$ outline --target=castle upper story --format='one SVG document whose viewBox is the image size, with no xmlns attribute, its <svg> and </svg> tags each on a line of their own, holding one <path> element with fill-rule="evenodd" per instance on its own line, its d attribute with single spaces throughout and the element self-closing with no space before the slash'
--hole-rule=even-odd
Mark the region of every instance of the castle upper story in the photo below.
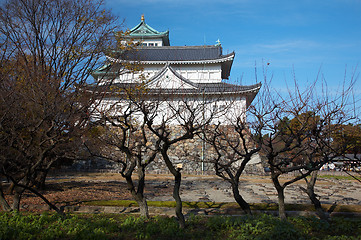
<svg viewBox="0 0 361 240">
<path fill-rule="evenodd" d="M 141 22 L 133 28 L 131 29 L 129 34 L 124 38 L 129 39 L 133 39 L 131 40 L 135 41 L 142 43 L 140 45 L 144 47 L 155 47 L 170 46 L 169 35 L 169 30 L 162 32 L 160 32 L 151 27 L 145 23 L 145 19 L 143 14 L 141 17 Z"/>
<path fill-rule="evenodd" d="M 149 79 L 155 76 L 167 65 L 184 78 L 194 83 L 218 83 L 225 79 L 229 79 L 231 69 L 235 55 L 234 52 L 224 55 L 222 49 L 220 42 L 214 45 L 192 46 L 170 46 L 169 35 L 169 31 L 165 31 L 161 32 L 154 29 L 145 23 L 143 14 L 140 23 L 129 31 L 129 34 L 124 38 L 128 41 L 139 42 L 139 46 L 129 51 L 119 50 L 115 56 L 111 57 L 108 56 L 108 60 L 113 63 L 121 64 L 135 62 L 140 63 L 143 69 L 141 73 L 133 72 L 123 73 L 117 77 L 116 81 L 123 82 L 133 81 L 142 75 Z M 105 68 L 103 68 L 103 73 Z"/>
</svg>

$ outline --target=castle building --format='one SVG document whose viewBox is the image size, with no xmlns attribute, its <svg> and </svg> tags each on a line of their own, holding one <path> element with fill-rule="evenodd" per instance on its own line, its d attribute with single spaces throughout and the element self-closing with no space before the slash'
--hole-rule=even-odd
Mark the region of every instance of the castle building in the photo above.
<svg viewBox="0 0 361 240">
<path fill-rule="evenodd" d="M 235 57 L 235 53 L 223 54 L 221 45 L 219 41 L 215 45 L 189 46 L 170 46 L 169 31 L 160 32 L 147 25 L 143 15 L 140 23 L 131 29 L 124 42 L 136 42 L 138 46 L 134 49 L 128 50 L 117 50 L 111 56 L 107 56 L 108 63 L 92 72 L 93 77 L 99 81 L 106 83 L 108 79 L 112 81 L 112 86 L 128 88 L 146 79 L 145 86 L 150 97 L 149 101 L 156 99 L 161 95 L 167 101 L 180 104 L 188 101 L 195 102 L 206 102 L 211 105 L 210 109 L 226 109 L 222 114 L 215 118 L 214 122 L 228 125 L 227 121 L 232 121 L 232 116 L 246 116 L 246 111 L 261 87 L 260 83 L 246 86 L 227 83 L 223 80 L 229 79 L 232 65 Z M 188 162 L 189 172 L 199 169 L 205 170 L 203 164 L 207 150 L 202 141 L 192 140 L 192 142 L 175 148 L 174 162 Z M 136 63 L 142 67 L 142 71 L 119 71 L 124 65 Z M 110 95 L 101 101 L 104 106 L 114 106 L 119 99 Z M 201 159 L 202 163 L 202 168 L 193 165 Z M 167 110 L 163 109 L 159 111 L 160 119 Z M 189 148 L 193 149 L 181 155 L 180 151 L 185 151 Z"/>
<path fill-rule="evenodd" d="M 147 78 L 147 88 L 155 92 L 162 88 L 162 94 L 167 94 L 172 95 L 173 102 L 177 96 L 189 99 L 194 99 L 211 101 L 214 100 L 219 108 L 226 107 L 231 99 L 237 109 L 235 110 L 245 113 L 247 108 L 251 103 L 261 87 L 260 83 L 247 86 L 225 83 L 224 80 L 229 79 L 231 69 L 235 56 L 234 52 L 224 55 L 222 52 L 222 47 L 219 41 L 214 45 L 192 46 L 171 46 L 169 39 L 169 31 L 160 32 L 147 25 L 143 15 L 141 21 L 138 25 L 131 29 L 129 34 L 125 37 L 132 41 L 139 42 L 139 46 L 135 49 L 130 51 L 120 51 L 113 56 L 107 56 L 108 61 L 113 64 L 108 64 L 94 71 L 92 75 L 100 81 L 106 81 L 107 76 L 112 77 L 113 84 L 118 85 L 131 84 L 142 78 Z M 129 71 L 124 71 L 120 74 L 113 72 L 110 66 L 121 65 L 136 62 L 142 66 L 142 71 L 137 72 Z"/>
</svg>

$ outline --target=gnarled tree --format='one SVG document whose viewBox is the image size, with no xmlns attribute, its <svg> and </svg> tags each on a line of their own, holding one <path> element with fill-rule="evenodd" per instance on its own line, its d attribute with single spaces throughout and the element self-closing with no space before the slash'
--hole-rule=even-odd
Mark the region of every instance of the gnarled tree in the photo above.
<svg viewBox="0 0 361 240">
<path fill-rule="evenodd" d="M 146 109 L 150 109 L 146 100 L 142 96 L 146 95 L 146 89 L 140 86 L 141 84 L 134 84 L 128 89 L 123 88 L 121 89 L 113 87 L 114 93 L 120 98 L 115 101 L 104 99 L 101 104 L 97 108 L 97 113 L 93 118 L 91 122 L 92 127 L 87 135 L 87 139 L 85 143 L 89 151 L 92 155 L 118 164 L 121 176 L 126 180 L 129 191 L 140 207 L 140 215 L 149 219 L 149 212 L 146 198 L 144 194 L 145 186 L 146 169 L 155 159 L 159 150 L 159 144 L 160 140 L 154 137 L 144 121 L 145 118 L 139 108 Z M 138 178 L 135 182 L 132 175 L 136 172 Z M 138 103 L 135 106 L 134 102 Z"/>
<path fill-rule="evenodd" d="M 251 214 L 251 210 L 249 205 L 242 196 L 239 188 L 240 178 L 250 160 L 260 151 L 260 148 L 252 142 L 251 133 L 244 114 L 237 116 L 230 121 L 228 125 L 222 125 L 219 123 L 216 125 L 211 125 L 207 126 L 204 129 L 203 135 L 207 142 L 212 146 L 216 153 L 216 158 L 208 160 L 214 165 L 216 175 L 220 177 L 231 184 L 231 186 L 234 198 L 238 204 L 246 214 Z"/>
<path fill-rule="evenodd" d="M 349 101 L 351 92 L 354 82 L 353 78 L 349 86 L 333 97 L 329 96 L 327 91 L 321 93 L 316 91 L 317 82 L 307 86 L 302 92 L 296 82 L 294 91 L 289 91 L 289 95 L 285 98 L 280 95 L 275 95 L 275 90 L 271 90 L 267 84 L 264 88 L 265 94 L 260 96 L 262 100 L 260 106 L 250 109 L 261 128 L 253 134 L 254 139 L 262 148 L 262 152 L 266 156 L 269 167 L 271 171 L 271 178 L 278 194 L 279 210 L 279 214 L 282 219 L 286 219 L 284 203 L 284 191 L 287 186 L 305 178 L 317 170 L 324 164 L 331 161 L 336 156 L 345 153 L 345 148 L 334 148 L 332 142 L 331 134 L 337 130 L 338 126 L 354 120 L 353 103 Z M 288 177 L 286 181 L 280 182 L 279 177 L 289 173 L 298 173 Z M 318 208 L 315 196 L 310 193 L 309 195 L 314 205 Z M 313 192 L 313 187 L 308 189 Z M 323 217 L 321 211 L 319 211 L 321 217 Z M 315 181 L 308 182 L 314 184 Z"/>
<path fill-rule="evenodd" d="M 145 107 L 138 105 L 142 112 L 148 128 L 155 136 L 160 145 L 160 153 L 168 169 L 174 177 L 173 197 L 176 202 L 176 207 L 175 211 L 178 219 L 180 228 L 185 228 L 185 219 L 182 210 L 182 201 L 180 195 L 180 191 L 182 175 L 182 165 L 173 160 L 170 151 L 175 146 L 183 142 L 194 138 L 201 133 L 204 127 L 212 123 L 213 120 L 225 113 L 226 109 L 218 110 L 213 109 L 214 101 L 199 101 L 199 96 L 171 94 L 175 89 L 164 89 L 160 88 L 149 92 L 152 102 L 151 107 Z"/>
<path fill-rule="evenodd" d="M 89 107 L 95 102 L 95 97 L 81 90 L 83 86 L 89 82 L 89 69 L 95 69 L 103 60 L 105 49 L 114 44 L 113 31 L 117 28 L 115 19 L 110 13 L 104 9 L 102 1 L 94 0 L 62 0 L 58 1 L 46 0 L 8 0 L 2 2 L 0 12 L 0 44 L 3 51 L 1 56 L 0 111 L 0 140 L 1 144 L 0 175 L 8 179 L 15 187 L 15 197 L 12 209 L 18 210 L 23 189 L 29 190 L 46 200 L 34 187 L 37 183 L 40 176 L 45 171 L 60 157 L 74 150 L 72 146 L 76 146 L 89 117 Z M 7 210 L 11 209 L 4 196 L 3 188 L 1 188 L 1 201 L 3 209 Z M 50 206 L 60 212 L 55 205 Z"/>
</svg>

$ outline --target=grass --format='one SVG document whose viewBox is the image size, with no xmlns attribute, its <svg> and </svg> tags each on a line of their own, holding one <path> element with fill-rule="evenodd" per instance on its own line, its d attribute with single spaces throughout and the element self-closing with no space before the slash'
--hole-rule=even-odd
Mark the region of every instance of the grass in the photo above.
<svg viewBox="0 0 361 240">
<path fill-rule="evenodd" d="M 361 219 L 337 218 L 333 218 L 330 222 L 326 222 L 313 217 L 297 217 L 289 218 L 288 221 L 282 221 L 278 218 L 265 214 L 261 214 L 252 216 L 230 217 L 224 217 L 220 216 L 212 217 L 205 217 L 193 216 L 187 219 L 186 225 L 186 229 L 179 229 L 177 220 L 175 218 L 155 216 L 150 219 L 145 219 L 137 217 L 120 214 L 72 214 L 68 215 L 64 218 L 57 215 L 44 213 L 40 215 L 35 214 L 5 213 L 0 213 L 0 239 L 6 240 L 17 239 L 80 239 L 128 239 L 132 240 L 139 239 L 225 239 L 287 239 L 291 240 L 296 239 L 360 239 L 361 229 Z"/>
<path fill-rule="evenodd" d="M 238 205 L 234 203 L 227 203 L 205 202 L 188 202 L 184 201 L 183 203 L 183 207 L 188 208 L 224 208 L 237 207 Z M 94 206 L 112 206 L 131 207 L 138 207 L 138 205 L 136 201 L 130 200 L 109 200 L 107 201 L 92 201 L 84 203 L 84 204 Z M 148 201 L 148 206 L 153 207 L 165 207 L 174 208 L 176 205 L 175 201 Z"/>
<path fill-rule="evenodd" d="M 333 179 L 342 180 L 356 180 L 350 176 L 336 175 L 326 175 L 328 174 L 322 175 L 320 173 L 319 178 Z"/>
<path fill-rule="evenodd" d="M 191 202 L 183 201 L 183 207 L 186 208 L 196 209 L 203 208 L 229 209 L 239 209 L 238 203 L 210 202 Z M 85 205 L 96 206 L 106 206 L 129 207 L 138 207 L 137 201 L 127 200 L 110 200 L 106 201 L 92 201 L 84 203 Z M 250 204 L 251 210 L 272 211 L 278 211 L 278 205 L 274 203 L 254 203 Z M 315 210 L 312 204 L 286 204 L 285 207 L 287 211 L 313 211 Z M 361 212 L 361 205 L 337 205 L 333 211 L 334 212 Z M 148 201 L 148 207 L 163 207 L 174 208 L 176 205 L 175 201 Z M 324 204 L 323 207 L 327 210 L 333 206 L 329 204 Z"/>
</svg>

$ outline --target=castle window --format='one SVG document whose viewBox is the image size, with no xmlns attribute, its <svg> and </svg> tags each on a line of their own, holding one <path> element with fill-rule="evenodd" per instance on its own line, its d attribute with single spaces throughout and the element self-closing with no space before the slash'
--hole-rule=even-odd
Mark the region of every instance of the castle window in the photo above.
<svg viewBox="0 0 361 240">
<path fill-rule="evenodd" d="M 149 43 L 148 47 L 149 46 L 154 46 L 154 43 Z"/>
</svg>

